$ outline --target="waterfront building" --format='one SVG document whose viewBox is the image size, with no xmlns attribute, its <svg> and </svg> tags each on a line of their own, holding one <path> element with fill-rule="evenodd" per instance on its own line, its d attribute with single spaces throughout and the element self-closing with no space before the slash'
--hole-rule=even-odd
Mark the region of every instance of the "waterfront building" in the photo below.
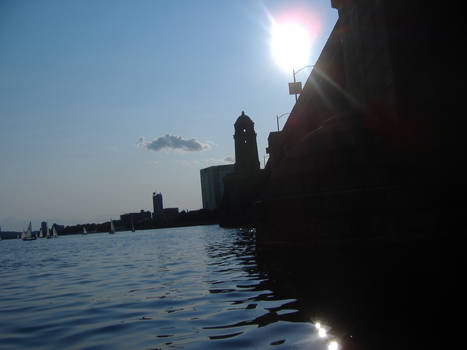
<svg viewBox="0 0 467 350">
<path fill-rule="evenodd" d="M 60 225 L 55 223 L 52 225 L 52 229 L 54 226 L 57 232 L 61 232 L 65 227 L 64 225 Z"/>
<path fill-rule="evenodd" d="M 152 196 L 153 202 L 153 213 L 154 217 L 155 217 L 162 214 L 163 212 L 163 201 L 162 194 L 160 193 L 153 192 L 153 198 Z"/>
<path fill-rule="evenodd" d="M 122 224 L 126 226 L 130 226 L 133 223 L 135 225 L 151 220 L 151 212 L 149 211 L 140 210 L 140 212 L 132 213 L 128 213 L 120 215 L 120 220 Z"/>
<path fill-rule="evenodd" d="M 177 218 L 179 214 L 179 208 L 165 208 L 164 207 L 163 212 L 164 219 L 170 222 Z"/>
<path fill-rule="evenodd" d="M 254 203 L 261 189 L 263 172 L 260 168 L 256 138 L 256 133 L 254 129 L 254 123 L 243 111 L 234 124 L 235 159 L 236 161 L 232 173 L 226 175 L 223 180 L 225 191 L 222 199 L 220 225 L 228 227 L 248 227 L 254 225 Z"/>
<path fill-rule="evenodd" d="M 234 164 L 225 165 L 213 166 L 206 168 L 200 170 L 201 184 L 202 198 L 203 208 L 206 209 L 213 210 L 218 209 L 221 203 L 223 197 L 224 191 L 224 185 L 223 180 L 224 176 L 234 171 Z"/>
<path fill-rule="evenodd" d="M 44 238 L 47 233 L 47 222 L 43 221 L 41 223 L 41 228 L 44 236 Z"/>
</svg>

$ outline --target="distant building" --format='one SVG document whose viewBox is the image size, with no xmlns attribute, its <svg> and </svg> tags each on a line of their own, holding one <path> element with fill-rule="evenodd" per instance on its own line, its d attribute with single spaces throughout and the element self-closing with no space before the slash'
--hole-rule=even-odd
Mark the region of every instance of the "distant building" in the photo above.
<svg viewBox="0 0 467 350">
<path fill-rule="evenodd" d="M 200 170 L 201 183 L 202 197 L 203 208 L 206 209 L 213 210 L 219 208 L 220 204 L 221 204 L 224 192 L 224 185 L 223 180 L 224 176 L 233 172 L 235 167 L 234 163 L 229 165 L 225 165 L 213 166 Z"/>
<path fill-rule="evenodd" d="M 164 208 L 163 211 L 164 220 L 171 221 L 177 218 L 179 214 L 179 208 Z"/>
<path fill-rule="evenodd" d="M 154 217 L 159 216 L 157 215 L 162 215 L 163 211 L 163 202 L 162 195 L 163 194 L 154 192 L 153 195 L 153 203 Z"/>
<path fill-rule="evenodd" d="M 43 221 L 42 223 L 41 221 L 41 228 L 44 236 L 46 235 L 48 231 L 46 230 L 48 229 L 47 226 L 47 222 Z"/>
<path fill-rule="evenodd" d="M 62 231 L 65 227 L 64 225 L 60 225 L 55 223 L 51 226 L 54 227 L 55 227 L 56 231 L 58 232 Z"/>
<path fill-rule="evenodd" d="M 139 212 L 133 213 L 129 213 L 120 215 L 120 220 L 124 226 L 130 226 L 132 222 L 135 225 L 142 223 L 151 219 L 151 212 L 142 210 Z"/>
</svg>

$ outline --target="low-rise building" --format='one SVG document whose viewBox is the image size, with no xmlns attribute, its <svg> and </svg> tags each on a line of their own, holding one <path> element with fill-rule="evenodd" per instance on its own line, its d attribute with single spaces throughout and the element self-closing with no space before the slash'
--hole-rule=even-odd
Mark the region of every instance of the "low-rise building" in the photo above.
<svg viewBox="0 0 467 350">
<path fill-rule="evenodd" d="M 121 221 L 123 225 L 128 226 L 132 224 L 136 225 L 151 220 L 151 212 L 149 211 L 140 210 L 140 212 L 132 213 L 128 213 L 120 215 L 120 221 Z"/>
<path fill-rule="evenodd" d="M 179 208 L 164 208 L 163 210 L 163 214 L 164 218 L 168 221 L 171 221 L 177 218 L 179 214 Z"/>
</svg>

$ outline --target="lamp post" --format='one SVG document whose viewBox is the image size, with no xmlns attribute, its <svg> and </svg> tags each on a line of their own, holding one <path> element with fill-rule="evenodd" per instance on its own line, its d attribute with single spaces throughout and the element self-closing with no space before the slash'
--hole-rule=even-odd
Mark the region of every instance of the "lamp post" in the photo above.
<svg viewBox="0 0 467 350">
<path fill-rule="evenodd" d="M 289 112 L 285 113 L 284 113 L 279 116 L 276 116 L 277 128 L 278 131 L 280 131 L 279 124 L 279 119 L 284 116 L 290 114 Z"/>
<path fill-rule="evenodd" d="M 302 89 L 301 82 L 296 82 L 296 74 L 306 68 L 314 67 L 314 65 L 307 65 L 297 70 L 293 69 L 293 83 L 289 83 L 289 94 L 294 94 L 296 102 L 298 101 L 297 95 L 300 94 Z"/>
</svg>

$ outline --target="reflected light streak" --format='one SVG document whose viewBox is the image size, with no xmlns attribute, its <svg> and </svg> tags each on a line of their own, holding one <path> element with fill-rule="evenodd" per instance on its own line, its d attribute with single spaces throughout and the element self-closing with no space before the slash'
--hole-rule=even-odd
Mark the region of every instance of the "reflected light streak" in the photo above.
<svg viewBox="0 0 467 350">
<path fill-rule="evenodd" d="M 319 337 L 323 338 L 326 337 L 327 333 L 325 329 L 321 327 L 318 329 L 318 333 Z"/>
<path fill-rule="evenodd" d="M 339 348 L 339 344 L 335 341 L 331 341 L 328 345 L 328 350 L 338 350 Z"/>
</svg>

